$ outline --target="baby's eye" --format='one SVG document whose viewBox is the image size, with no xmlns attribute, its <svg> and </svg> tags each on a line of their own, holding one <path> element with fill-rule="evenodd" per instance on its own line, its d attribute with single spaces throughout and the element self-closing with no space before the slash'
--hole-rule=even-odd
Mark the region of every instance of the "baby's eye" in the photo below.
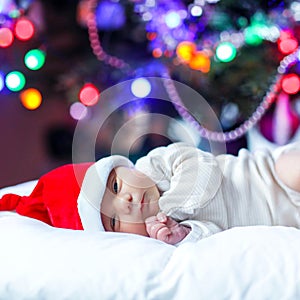
<svg viewBox="0 0 300 300">
<path fill-rule="evenodd" d="M 118 184 L 116 180 L 113 182 L 113 192 L 117 194 L 118 192 Z"/>
<path fill-rule="evenodd" d="M 114 215 L 110 220 L 110 224 L 113 231 L 115 231 L 116 222 L 117 222 L 116 218 Z"/>
</svg>

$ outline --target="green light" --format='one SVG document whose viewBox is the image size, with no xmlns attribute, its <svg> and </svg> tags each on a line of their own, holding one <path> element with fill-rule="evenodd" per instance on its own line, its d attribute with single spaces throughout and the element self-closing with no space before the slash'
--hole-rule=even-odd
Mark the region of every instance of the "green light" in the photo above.
<svg viewBox="0 0 300 300">
<path fill-rule="evenodd" d="M 219 44 L 216 49 L 216 56 L 220 61 L 225 62 L 229 62 L 233 60 L 235 58 L 236 54 L 236 49 L 232 43 L 228 42 L 223 42 Z"/>
<path fill-rule="evenodd" d="M 27 52 L 24 58 L 24 62 L 27 68 L 33 70 L 37 70 L 41 68 L 44 65 L 45 61 L 45 53 L 42 51 L 38 49 L 34 49 Z"/>
<path fill-rule="evenodd" d="M 8 14 L 10 18 L 16 18 L 20 17 L 20 11 L 16 9 L 12 9 L 14 10 L 11 10 Z"/>
<path fill-rule="evenodd" d="M 246 44 L 253 45 L 258 45 L 262 43 L 262 38 L 260 33 L 263 28 L 265 28 L 266 27 L 258 24 L 256 24 L 246 28 L 244 32 L 245 40 Z"/>
<path fill-rule="evenodd" d="M 15 92 L 20 91 L 24 87 L 26 82 L 25 77 L 21 72 L 17 71 L 12 71 L 6 75 L 5 82 L 6 85 L 8 89 Z"/>
<path fill-rule="evenodd" d="M 246 18 L 244 17 L 239 17 L 237 20 L 237 24 L 242 28 L 247 26 L 248 22 Z"/>
<path fill-rule="evenodd" d="M 245 43 L 249 45 L 253 45 L 253 46 L 261 44 L 263 40 L 263 33 L 269 30 L 266 21 L 266 17 L 263 13 L 259 12 L 256 12 L 251 19 L 251 22 L 249 27 L 245 28 L 244 35 L 245 39 Z"/>
</svg>

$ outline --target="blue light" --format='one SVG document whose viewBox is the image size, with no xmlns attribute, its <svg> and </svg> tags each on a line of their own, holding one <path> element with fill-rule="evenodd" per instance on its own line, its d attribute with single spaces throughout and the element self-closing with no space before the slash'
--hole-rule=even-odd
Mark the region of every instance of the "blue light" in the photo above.
<svg viewBox="0 0 300 300">
<path fill-rule="evenodd" d="M 172 29 L 178 27 L 180 24 L 181 26 L 181 18 L 179 14 L 175 11 L 169 11 L 165 16 L 165 23 L 166 23 L 168 27 Z"/>
<path fill-rule="evenodd" d="M 116 30 L 120 28 L 124 25 L 126 21 L 126 17 L 124 7 L 120 4 L 121 3 L 104 0 L 105 1 L 99 1 L 99 3 L 96 9 L 96 13 L 97 27 L 102 30 Z"/>
<path fill-rule="evenodd" d="M 4 87 L 4 76 L 1 72 L 0 75 L 0 90 L 1 92 Z"/>
<path fill-rule="evenodd" d="M 131 91 L 133 95 L 139 98 L 143 98 L 149 95 L 151 91 L 151 85 L 149 81 L 147 79 L 143 78 L 139 78 L 135 80 L 134 80 L 131 86 Z"/>
</svg>

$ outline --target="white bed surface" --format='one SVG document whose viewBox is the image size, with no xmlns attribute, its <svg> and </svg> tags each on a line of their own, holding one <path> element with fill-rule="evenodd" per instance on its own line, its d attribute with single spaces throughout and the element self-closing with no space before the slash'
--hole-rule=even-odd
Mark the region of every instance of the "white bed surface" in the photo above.
<svg viewBox="0 0 300 300">
<path fill-rule="evenodd" d="M 0 299 L 18 300 L 25 299 L 83 299 L 151 299 L 155 300 L 176 299 L 273 299 L 300 299 L 300 231 L 291 228 L 275 227 L 254 227 L 236 228 L 218 234 L 194 244 L 190 243 L 182 245 L 177 248 L 155 240 L 134 235 L 98 232 L 98 234 L 53 228 L 36 220 L 1 212 L 0 217 L 1 262 L 0 283 Z"/>
<path fill-rule="evenodd" d="M 42 299 L 47 300 L 107 299 L 118 300 L 164 300 L 168 299 L 211 300 L 231 299 L 235 300 L 287 300 L 300 299 L 300 231 L 294 228 L 257 226 L 253 227 L 236 228 L 222 232 L 196 243 L 183 244 L 177 248 L 152 239 L 134 235 L 101 232 L 93 233 L 54 228 L 36 220 L 6 212 L 0 212 L 0 257 L 1 261 L 0 282 L 0 300 Z M 23 184 L 24 193 L 28 193 L 34 182 Z M 8 188 L 5 192 L 23 191 L 20 186 Z"/>
</svg>

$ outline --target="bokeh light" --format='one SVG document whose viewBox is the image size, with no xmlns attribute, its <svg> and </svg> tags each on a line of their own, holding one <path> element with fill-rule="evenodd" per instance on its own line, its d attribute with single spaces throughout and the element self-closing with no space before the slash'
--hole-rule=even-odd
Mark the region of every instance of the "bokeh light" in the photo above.
<svg viewBox="0 0 300 300">
<path fill-rule="evenodd" d="M 29 110 L 34 110 L 38 108 L 41 105 L 42 101 L 42 96 L 39 90 L 38 90 L 34 88 L 28 88 L 20 93 L 20 99 L 23 106 Z"/>
<path fill-rule="evenodd" d="M 182 60 L 186 62 L 189 62 L 192 58 L 193 55 L 196 50 L 196 45 L 192 42 L 186 41 L 182 41 L 184 42 L 179 43 L 176 49 L 176 53 L 178 57 Z"/>
<path fill-rule="evenodd" d="M 39 49 L 32 49 L 25 54 L 24 58 L 24 62 L 27 68 L 31 70 L 38 70 L 44 65 L 45 61 L 45 52 Z"/>
<path fill-rule="evenodd" d="M 208 73 L 210 70 L 210 60 L 208 56 L 202 51 L 198 51 L 198 53 L 197 51 L 191 60 L 190 59 L 189 65 L 191 69 L 199 70 L 200 71 L 204 73 Z"/>
<path fill-rule="evenodd" d="M 282 80 L 282 90 L 288 94 L 296 94 L 300 89 L 300 79 L 298 75 L 296 74 L 288 74 L 284 76 Z"/>
<path fill-rule="evenodd" d="M 193 5 L 190 10 L 191 15 L 195 17 L 198 17 L 202 15 L 203 11 L 204 10 L 200 7 L 202 6 L 197 5 Z"/>
<path fill-rule="evenodd" d="M 289 54 L 293 52 L 297 49 L 298 45 L 298 42 L 296 38 L 292 37 L 285 39 L 279 39 L 278 42 L 278 49 L 279 49 L 281 53 L 285 54 Z"/>
<path fill-rule="evenodd" d="M 12 71 L 6 75 L 5 82 L 7 88 L 12 91 L 16 92 L 22 90 L 25 85 L 26 81 L 25 77 L 22 72 L 16 71 Z"/>
<path fill-rule="evenodd" d="M 120 28 L 125 24 L 126 20 L 126 15 L 125 10 L 122 4 L 117 1 L 112 1 L 102 0 L 104 1 L 99 1 L 99 3 L 96 9 L 96 14 L 97 26 L 99 29 L 106 30 L 116 30 Z M 90 11 L 87 12 L 90 13 Z"/>
<path fill-rule="evenodd" d="M 76 120 L 80 120 L 84 118 L 88 115 L 88 111 L 86 106 L 80 102 L 74 102 L 70 107 L 69 112 L 72 118 Z"/>
<path fill-rule="evenodd" d="M 99 100 L 100 93 L 96 86 L 90 83 L 87 83 L 80 89 L 79 94 L 79 99 L 84 105 L 89 106 L 95 105 Z"/>
<path fill-rule="evenodd" d="M 149 81 L 147 79 L 143 78 L 138 78 L 132 82 L 131 89 L 132 94 L 137 97 L 139 98 L 143 98 L 149 95 L 151 91 L 151 85 Z"/>
<path fill-rule="evenodd" d="M 5 81 L 4 77 L 5 78 L 4 74 L 0 72 L 0 91 L 2 91 L 4 87 L 5 84 L 4 79 Z"/>
<path fill-rule="evenodd" d="M 2 27 L 4 28 L 0 28 L 0 47 L 5 48 L 9 47 L 13 42 L 14 38 L 12 31 L 8 28 Z"/>
<path fill-rule="evenodd" d="M 22 41 L 26 41 L 32 38 L 34 34 L 35 29 L 33 23 L 29 20 L 25 18 L 24 18 L 17 20 L 14 30 L 15 31 L 15 35 L 18 39 Z"/>
<path fill-rule="evenodd" d="M 163 54 L 161 49 L 160 48 L 157 48 L 153 49 L 152 53 L 153 57 L 158 58 L 162 56 L 162 54 Z"/>
<path fill-rule="evenodd" d="M 260 33 L 264 26 L 263 26 L 259 24 L 255 24 L 246 28 L 244 32 L 245 42 L 245 43 L 253 46 L 261 44 L 263 40 Z"/>
<path fill-rule="evenodd" d="M 169 11 L 165 16 L 165 22 L 167 26 L 171 29 L 178 27 L 182 23 L 180 15 L 175 11 Z"/>
<path fill-rule="evenodd" d="M 232 43 L 228 42 L 223 42 L 219 44 L 216 49 L 216 56 L 220 61 L 225 62 L 229 62 L 233 60 L 235 58 L 236 54 L 236 49 Z"/>
</svg>

